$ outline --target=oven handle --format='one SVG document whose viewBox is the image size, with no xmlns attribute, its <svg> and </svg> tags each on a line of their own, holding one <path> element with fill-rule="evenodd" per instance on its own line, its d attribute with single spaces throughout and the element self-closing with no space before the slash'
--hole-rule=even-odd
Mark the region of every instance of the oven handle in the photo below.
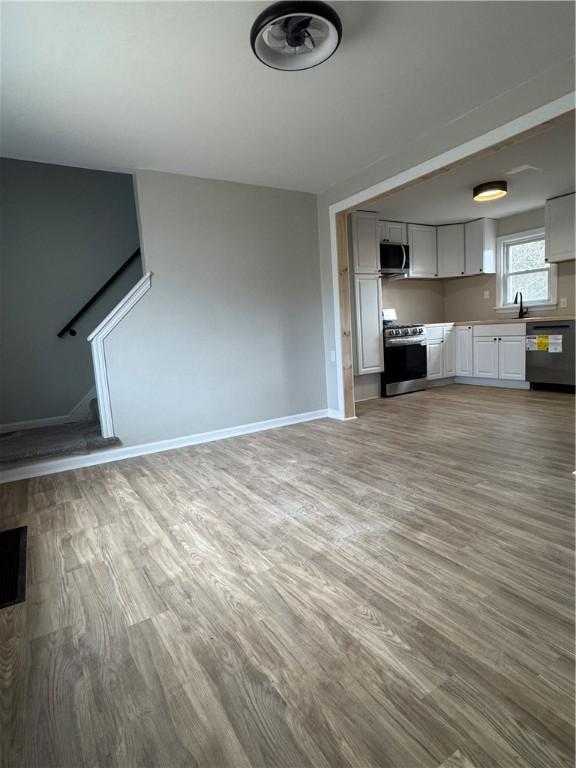
<svg viewBox="0 0 576 768">
<path fill-rule="evenodd" d="M 384 344 L 389 347 L 410 346 L 427 346 L 427 340 L 425 339 L 404 340 L 398 339 L 387 339 Z"/>
</svg>

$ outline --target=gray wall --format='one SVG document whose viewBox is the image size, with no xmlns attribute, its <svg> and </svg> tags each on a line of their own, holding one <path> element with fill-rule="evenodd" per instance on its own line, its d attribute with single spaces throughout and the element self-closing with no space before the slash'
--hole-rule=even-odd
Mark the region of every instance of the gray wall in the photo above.
<svg viewBox="0 0 576 768">
<path fill-rule="evenodd" d="M 313 195 L 177 175 L 144 171 L 137 173 L 137 195 L 145 268 L 153 273 L 152 287 L 105 341 L 115 431 L 125 445 L 141 444 L 325 408 L 326 402 L 322 317 L 315 199 Z"/>
<path fill-rule="evenodd" d="M 57 332 L 138 246 L 139 240 L 131 175 L 100 172 L 3 158 L 0 162 L 0 194 L 2 274 L 0 281 L 0 424 L 66 415 L 87 394 L 94 382 L 90 350 L 86 337 L 142 274 L 139 260 L 76 326 L 77 336 L 57 339 Z"/>
</svg>

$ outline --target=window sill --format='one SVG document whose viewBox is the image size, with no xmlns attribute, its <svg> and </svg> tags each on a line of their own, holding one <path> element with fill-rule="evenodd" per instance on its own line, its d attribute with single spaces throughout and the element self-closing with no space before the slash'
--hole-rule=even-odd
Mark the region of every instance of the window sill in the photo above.
<svg viewBox="0 0 576 768">
<path fill-rule="evenodd" d="M 557 309 L 557 302 L 541 302 L 539 303 L 532 303 L 528 304 L 524 303 L 523 306 L 525 310 L 540 309 Z M 519 305 L 507 305 L 503 306 L 499 306 L 493 307 L 493 310 L 500 313 L 517 313 L 519 310 Z"/>
</svg>

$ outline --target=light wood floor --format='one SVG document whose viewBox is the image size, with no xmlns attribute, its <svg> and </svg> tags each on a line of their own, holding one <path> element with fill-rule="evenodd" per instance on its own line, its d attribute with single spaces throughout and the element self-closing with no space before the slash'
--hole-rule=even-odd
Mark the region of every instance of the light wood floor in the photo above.
<svg viewBox="0 0 576 768">
<path fill-rule="evenodd" d="M 468 768 L 573 766 L 573 397 L 557 394 L 452 386 L 359 406 L 359 420 L 345 423 L 326 420 L 0 487 L 1 528 L 29 525 L 29 576 L 27 603 L 0 611 L 0 718 L 3 766 L 109 766 L 304 767 Z"/>
</svg>

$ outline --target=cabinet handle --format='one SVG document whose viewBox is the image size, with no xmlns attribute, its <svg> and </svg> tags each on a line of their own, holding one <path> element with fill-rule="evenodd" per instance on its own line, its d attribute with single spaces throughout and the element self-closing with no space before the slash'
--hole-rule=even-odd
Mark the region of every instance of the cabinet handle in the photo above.
<svg viewBox="0 0 576 768">
<path fill-rule="evenodd" d="M 503 340 L 499 337 L 498 340 L 499 341 Z"/>
<path fill-rule="evenodd" d="M 495 341 L 497 341 L 497 338 L 495 337 L 492 339 Z"/>
<path fill-rule="evenodd" d="M 462 270 L 461 275 L 464 275 L 464 271 L 463 272 Z"/>
<path fill-rule="evenodd" d="M 482 272 L 483 270 L 481 267 L 479 271 Z"/>
</svg>

